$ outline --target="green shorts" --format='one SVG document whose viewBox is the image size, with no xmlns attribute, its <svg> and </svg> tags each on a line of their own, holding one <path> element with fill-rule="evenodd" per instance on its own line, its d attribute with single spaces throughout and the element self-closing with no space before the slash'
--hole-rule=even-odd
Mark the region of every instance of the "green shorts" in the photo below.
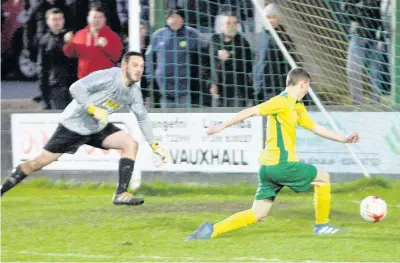
<svg viewBox="0 0 400 263">
<path fill-rule="evenodd" d="M 315 166 L 310 164 L 306 164 L 301 162 L 288 162 L 270 166 L 262 165 L 261 164 L 258 175 L 259 184 L 255 195 L 255 199 L 258 200 L 269 199 L 274 200 L 276 196 L 283 187 L 286 186 L 290 187 L 293 191 L 298 192 L 305 192 L 309 190 L 312 182 L 314 181 L 317 175 L 317 170 Z"/>
</svg>

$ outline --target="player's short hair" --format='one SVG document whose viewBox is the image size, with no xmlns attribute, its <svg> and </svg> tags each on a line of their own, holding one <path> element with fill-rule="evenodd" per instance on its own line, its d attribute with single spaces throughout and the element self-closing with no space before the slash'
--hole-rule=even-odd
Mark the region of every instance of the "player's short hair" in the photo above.
<svg viewBox="0 0 400 263">
<path fill-rule="evenodd" d="M 126 52 L 123 56 L 122 61 L 125 61 L 126 63 L 128 62 L 130 57 L 134 56 L 138 56 L 143 58 L 143 55 L 139 52 L 133 51 L 130 51 Z"/>
<path fill-rule="evenodd" d="M 52 8 L 48 10 L 47 10 L 45 14 L 45 18 L 47 19 L 50 15 L 55 14 L 62 14 L 64 15 L 63 11 L 61 9 L 57 8 Z"/>
<path fill-rule="evenodd" d="M 311 81 L 311 77 L 307 70 L 301 67 L 296 67 L 298 68 L 291 69 L 288 74 L 286 80 L 286 86 L 292 86 L 298 84 L 299 80 L 300 81 L 306 80 Z"/>
</svg>

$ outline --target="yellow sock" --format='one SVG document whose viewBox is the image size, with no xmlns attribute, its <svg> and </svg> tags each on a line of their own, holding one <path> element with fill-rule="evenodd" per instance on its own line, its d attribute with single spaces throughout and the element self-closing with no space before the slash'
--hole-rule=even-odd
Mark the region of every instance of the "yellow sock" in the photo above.
<svg viewBox="0 0 400 263">
<path fill-rule="evenodd" d="M 315 223 L 317 224 L 321 224 L 328 223 L 329 221 L 330 208 L 331 200 L 331 187 L 330 183 L 326 183 L 320 186 L 315 186 L 314 198 L 315 218 L 316 219 Z"/>
<path fill-rule="evenodd" d="M 257 222 L 257 219 L 253 211 L 250 209 L 251 210 L 247 210 L 240 212 L 239 212 L 214 225 L 214 230 L 212 235 L 211 238 L 213 238 L 218 235 L 223 233 L 228 232 L 245 227 L 248 225 L 252 224 Z"/>
</svg>

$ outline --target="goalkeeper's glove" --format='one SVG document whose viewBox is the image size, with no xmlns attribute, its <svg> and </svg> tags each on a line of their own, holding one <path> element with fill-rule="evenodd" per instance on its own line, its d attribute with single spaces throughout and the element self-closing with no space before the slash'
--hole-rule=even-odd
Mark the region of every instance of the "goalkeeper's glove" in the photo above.
<svg viewBox="0 0 400 263">
<path fill-rule="evenodd" d="M 93 104 L 87 108 L 87 112 L 100 122 L 101 124 L 106 125 L 108 122 L 108 112 L 104 109 L 97 107 Z"/>
<path fill-rule="evenodd" d="M 168 158 L 167 153 L 163 147 L 159 145 L 160 144 L 156 141 L 151 144 L 151 148 L 152 148 L 155 154 L 159 155 L 162 159 L 163 163 L 167 163 L 168 162 Z"/>
</svg>

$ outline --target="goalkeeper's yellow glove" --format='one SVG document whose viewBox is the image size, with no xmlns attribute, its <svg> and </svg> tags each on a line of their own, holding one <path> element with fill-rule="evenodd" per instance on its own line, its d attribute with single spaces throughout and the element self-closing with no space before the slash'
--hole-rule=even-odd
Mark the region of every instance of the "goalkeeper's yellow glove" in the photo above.
<svg viewBox="0 0 400 263">
<path fill-rule="evenodd" d="M 97 107 L 93 104 L 87 108 L 87 112 L 100 122 L 101 124 L 106 125 L 108 122 L 108 112 L 104 109 Z"/>
<path fill-rule="evenodd" d="M 168 162 L 168 158 L 167 153 L 163 147 L 159 145 L 160 144 L 156 141 L 151 144 L 151 148 L 153 149 L 154 153 L 155 153 L 161 157 L 163 162 L 163 163 L 167 163 Z"/>
</svg>

